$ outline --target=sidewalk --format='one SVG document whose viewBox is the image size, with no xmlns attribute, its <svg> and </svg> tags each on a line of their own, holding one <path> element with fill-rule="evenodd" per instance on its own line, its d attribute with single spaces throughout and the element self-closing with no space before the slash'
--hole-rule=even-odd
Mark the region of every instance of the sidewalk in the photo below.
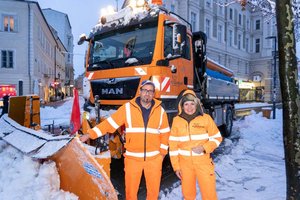
<svg viewBox="0 0 300 200">
<path fill-rule="evenodd" d="M 235 104 L 235 117 L 238 118 L 242 118 L 246 116 L 251 114 L 252 111 L 255 111 L 256 113 L 263 112 L 263 109 L 268 108 L 268 109 L 272 109 L 273 105 L 272 103 L 254 102 L 250 102 L 248 103 L 239 103 Z M 276 104 L 276 108 L 282 108 L 282 104 L 281 102 L 277 102 Z M 262 113 L 265 115 L 266 115 L 266 113 Z"/>
<path fill-rule="evenodd" d="M 56 108 L 60 106 L 65 103 L 65 101 L 66 99 L 62 100 L 58 100 L 53 102 L 50 102 L 46 103 L 40 105 L 43 107 L 48 106 Z"/>
</svg>

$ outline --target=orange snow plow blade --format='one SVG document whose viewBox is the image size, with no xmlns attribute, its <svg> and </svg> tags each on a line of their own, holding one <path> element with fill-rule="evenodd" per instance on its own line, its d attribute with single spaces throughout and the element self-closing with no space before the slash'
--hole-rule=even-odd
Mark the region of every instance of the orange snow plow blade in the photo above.
<svg viewBox="0 0 300 200">
<path fill-rule="evenodd" d="M 73 193 L 78 196 L 80 200 L 99 199 L 118 200 L 117 195 L 109 177 L 109 168 L 106 173 L 103 169 L 107 169 L 110 163 L 110 153 L 108 150 L 106 154 L 96 155 L 95 157 L 88 151 L 89 147 L 82 144 L 77 137 L 61 136 L 54 136 L 47 132 L 40 130 L 39 131 L 22 126 L 6 114 L 0 118 L 0 139 L 3 140 L 28 156 L 38 160 L 53 160 L 56 164 L 60 178 L 60 188 Z"/>
<path fill-rule="evenodd" d="M 50 159 L 55 161 L 59 172 L 61 189 L 72 192 L 78 196 L 80 200 L 99 199 L 117 199 L 117 195 L 115 190 L 108 176 L 104 170 L 102 165 L 101 167 L 96 160 L 80 142 L 78 138 L 74 138 L 69 144 L 54 155 Z M 103 158 L 104 160 L 107 158 Z"/>
</svg>

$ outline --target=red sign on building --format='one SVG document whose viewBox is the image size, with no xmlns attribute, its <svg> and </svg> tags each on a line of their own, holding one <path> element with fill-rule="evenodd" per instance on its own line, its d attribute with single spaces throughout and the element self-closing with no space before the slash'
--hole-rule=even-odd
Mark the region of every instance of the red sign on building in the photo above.
<svg viewBox="0 0 300 200">
<path fill-rule="evenodd" d="M 2 98 L 7 95 L 10 96 L 16 96 L 16 86 L 14 85 L 0 85 L 0 98 Z"/>
</svg>

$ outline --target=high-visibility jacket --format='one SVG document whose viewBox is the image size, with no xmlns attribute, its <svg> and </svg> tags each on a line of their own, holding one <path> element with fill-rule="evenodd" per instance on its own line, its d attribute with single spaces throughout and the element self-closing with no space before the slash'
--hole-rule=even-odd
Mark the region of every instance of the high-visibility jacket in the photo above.
<svg viewBox="0 0 300 200">
<path fill-rule="evenodd" d="M 173 120 L 171 132 L 169 139 L 169 145 L 170 147 L 169 152 L 171 161 L 174 171 L 180 170 L 180 165 L 179 163 L 180 157 L 187 158 L 191 158 L 196 161 L 197 160 L 203 162 L 211 162 L 210 153 L 214 151 L 220 144 L 222 140 L 221 135 L 215 123 L 211 117 L 207 114 L 203 114 L 196 117 L 188 123 L 185 119 L 177 115 Z M 197 146 L 201 145 L 205 148 L 205 153 L 198 154 L 192 151 L 192 148 Z M 179 102 L 179 115 L 181 112 L 181 102 Z M 192 95 L 197 96 L 192 91 L 188 90 Z"/>
<path fill-rule="evenodd" d="M 134 99 L 128 102 L 123 105 L 113 114 L 108 118 L 93 128 L 88 130 L 88 135 L 89 133 L 91 139 L 97 138 L 107 133 L 112 133 L 121 126 L 125 124 L 126 140 L 125 147 L 126 151 L 124 156 L 129 157 L 140 160 L 144 160 L 153 159 L 161 154 L 166 155 L 168 151 L 168 141 L 170 130 L 167 115 L 165 111 L 161 105 L 161 102 L 155 99 L 150 113 L 148 123 L 146 128 L 144 124 L 142 113 L 140 106 L 136 102 L 136 97 Z"/>
</svg>

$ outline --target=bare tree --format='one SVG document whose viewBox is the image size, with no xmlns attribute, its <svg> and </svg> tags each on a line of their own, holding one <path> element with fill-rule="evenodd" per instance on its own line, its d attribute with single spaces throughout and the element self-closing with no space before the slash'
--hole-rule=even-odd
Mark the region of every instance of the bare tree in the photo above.
<svg viewBox="0 0 300 200">
<path fill-rule="evenodd" d="M 230 4 L 239 3 L 244 11 L 247 5 L 248 6 L 254 11 L 255 10 L 259 10 L 261 11 L 263 16 L 267 16 L 267 20 L 276 17 L 276 4 L 275 0 L 232 0 L 228 1 L 224 0 L 216 0 L 216 4 L 220 6 L 229 6 Z M 295 30 L 294 34 L 297 41 L 300 41 L 300 0 L 291 0 L 291 5 L 293 13 L 293 19 Z"/>
<path fill-rule="evenodd" d="M 268 17 L 275 17 L 276 15 L 277 24 L 279 60 L 279 71 L 283 108 L 283 135 L 286 171 L 286 200 L 300 200 L 300 104 L 299 85 L 297 64 L 296 51 L 296 39 L 300 41 L 300 0 L 233 0 L 223 5 L 225 6 L 234 3 L 240 3 L 243 10 L 247 4 L 254 9 L 260 9 L 264 15 L 268 15 Z"/>
<path fill-rule="evenodd" d="M 287 199 L 292 200 L 300 200 L 300 107 L 300 102 L 297 83 L 298 79 L 298 75 L 296 55 L 295 44 L 294 25 L 293 21 L 294 21 L 291 0 L 276 0 L 276 8 L 277 14 L 276 16 L 277 22 L 279 54 L 279 70 L 281 87 L 283 108 L 283 134 L 285 155 L 287 186 Z"/>
</svg>

